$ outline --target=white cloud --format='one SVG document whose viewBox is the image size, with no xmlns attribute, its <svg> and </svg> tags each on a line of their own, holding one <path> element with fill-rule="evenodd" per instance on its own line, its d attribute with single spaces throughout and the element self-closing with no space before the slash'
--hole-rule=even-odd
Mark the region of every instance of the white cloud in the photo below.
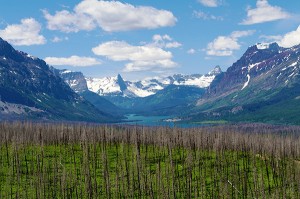
<svg viewBox="0 0 300 199">
<path fill-rule="evenodd" d="M 280 35 L 263 35 L 259 36 L 260 39 L 264 39 L 265 41 L 270 42 L 271 41 L 272 42 L 276 42 L 281 40 L 282 38 L 282 36 Z"/>
<path fill-rule="evenodd" d="M 221 3 L 217 0 L 198 0 L 198 2 L 207 7 L 218 7 L 220 4 Z"/>
<path fill-rule="evenodd" d="M 106 42 L 101 44 L 91 50 L 97 55 L 104 56 L 111 60 L 116 61 L 126 61 L 130 62 L 126 64 L 124 71 L 128 72 L 137 71 L 147 71 L 155 69 L 167 69 L 174 68 L 177 64 L 172 61 L 172 53 L 164 50 L 158 47 L 152 46 L 134 46 L 127 43 L 123 41 L 112 41 Z"/>
<path fill-rule="evenodd" d="M 207 47 L 207 55 L 214 56 L 229 56 L 233 54 L 233 50 L 238 50 L 240 49 L 240 45 L 237 40 L 231 37 L 219 36 L 214 41 L 209 43 Z"/>
<path fill-rule="evenodd" d="M 196 50 L 192 48 L 188 50 L 187 53 L 190 54 L 195 54 L 196 52 Z"/>
<path fill-rule="evenodd" d="M 276 42 L 281 46 L 287 48 L 294 47 L 292 46 L 299 45 L 300 43 L 300 24 L 297 29 L 294 31 L 289 32 L 284 35 L 261 35 L 260 38 L 265 40 L 265 42 Z"/>
<path fill-rule="evenodd" d="M 49 65 L 58 66 L 67 66 L 80 67 L 84 67 L 97 65 L 101 64 L 101 62 L 94 58 L 90 57 L 83 57 L 75 56 L 76 55 L 69 57 L 46 57 L 45 60 Z"/>
<path fill-rule="evenodd" d="M 56 36 L 52 38 L 54 39 L 50 40 L 54 43 L 56 43 L 69 40 L 69 38 L 67 37 L 58 37 Z"/>
<path fill-rule="evenodd" d="M 165 47 L 168 48 L 177 48 L 182 46 L 182 44 L 178 42 L 175 41 L 173 42 L 166 43 Z"/>
<path fill-rule="evenodd" d="M 206 13 L 202 11 L 194 11 L 193 14 L 195 17 L 200 19 L 207 20 L 213 20 L 222 21 L 225 19 L 221 16 L 217 16 Z"/>
<path fill-rule="evenodd" d="M 35 19 L 31 18 L 21 19 L 21 24 L 16 24 L 8 25 L 5 29 L 1 30 L 0 31 L 0 37 L 17 46 L 24 45 L 24 46 L 37 45 L 45 44 L 46 40 L 44 36 L 40 35 L 41 27 L 41 25 Z"/>
<path fill-rule="evenodd" d="M 163 35 L 155 34 L 157 35 L 153 35 L 152 40 L 155 42 L 164 41 L 162 40 L 172 41 L 173 39 L 168 35 L 167 34 Z"/>
<path fill-rule="evenodd" d="M 248 30 L 250 31 L 236 31 L 232 32 L 230 36 L 219 36 L 207 45 L 206 52 L 207 55 L 212 56 L 231 56 L 235 50 L 239 50 L 241 46 L 238 40 L 241 37 L 252 35 L 254 32 L 253 30 Z"/>
<path fill-rule="evenodd" d="M 175 25 L 177 19 L 170 11 L 164 10 L 159 10 L 155 8 L 146 6 L 134 6 L 130 4 L 117 1 L 89 0 L 84 0 L 75 7 L 73 12 L 71 12 L 64 10 L 57 12 L 53 15 L 49 14 L 48 11 L 44 10 L 44 16 L 48 22 L 48 29 L 53 30 L 59 30 L 63 32 L 77 32 L 81 30 L 89 31 L 99 27 L 108 32 L 125 31 L 139 29 L 153 29 L 161 27 L 171 26 Z"/>
<path fill-rule="evenodd" d="M 300 44 L 300 26 L 298 26 L 297 30 L 293 31 L 290 32 L 284 35 L 281 40 L 278 41 L 278 43 L 280 46 L 288 48 L 296 45 Z"/>
<path fill-rule="evenodd" d="M 268 2 L 267 0 L 258 0 L 256 4 L 257 7 L 252 9 L 251 8 L 247 9 L 247 18 L 243 20 L 244 21 L 240 24 L 247 25 L 256 24 L 261 23 L 279 20 L 281 19 L 285 19 L 290 17 L 291 16 L 280 7 L 276 6 L 271 6 Z"/>
<path fill-rule="evenodd" d="M 253 30 L 249 30 L 245 31 L 233 31 L 230 36 L 232 38 L 237 39 L 241 37 L 244 37 L 249 36 L 253 34 L 254 34 L 255 31 Z"/>
<path fill-rule="evenodd" d="M 148 46 L 152 46 L 160 48 L 177 48 L 182 46 L 182 44 L 178 42 L 173 40 L 173 38 L 172 38 L 168 35 L 167 34 L 163 35 L 156 34 L 155 36 L 154 34 L 152 38 L 153 42 L 149 43 Z"/>
<path fill-rule="evenodd" d="M 90 31 L 96 28 L 96 24 L 92 18 L 83 14 L 80 14 L 72 13 L 66 10 L 61 11 L 57 12 L 53 16 L 50 14 L 45 10 L 43 10 L 43 12 L 44 16 L 47 21 L 47 28 L 51 30 L 60 30 L 60 31 L 68 33 L 73 32 L 77 32 L 81 30 Z"/>
</svg>

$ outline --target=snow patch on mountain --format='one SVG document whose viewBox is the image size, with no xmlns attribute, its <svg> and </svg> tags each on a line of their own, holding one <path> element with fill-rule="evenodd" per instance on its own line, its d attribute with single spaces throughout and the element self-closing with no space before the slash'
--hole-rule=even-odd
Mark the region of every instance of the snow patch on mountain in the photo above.
<svg viewBox="0 0 300 199">
<path fill-rule="evenodd" d="M 163 88 L 163 87 L 157 84 L 154 84 L 149 81 L 143 80 L 145 81 L 137 82 L 127 82 L 128 87 L 126 88 L 129 90 L 133 93 L 138 97 L 146 97 L 155 94 L 158 90 L 162 90 Z"/>
<path fill-rule="evenodd" d="M 253 68 L 257 66 L 263 62 L 257 62 L 259 63 L 251 64 L 248 66 L 248 71 L 249 71 Z"/>
<path fill-rule="evenodd" d="M 37 60 L 37 57 L 33 56 L 29 54 L 26 55 L 26 56 L 31 59 L 36 60 Z"/>
<path fill-rule="evenodd" d="M 247 80 L 243 86 L 241 90 L 245 89 L 248 85 L 250 81 L 251 78 L 249 74 L 247 74 Z"/>
<path fill-rule="evenodd" d="M 60 73 L 62 74 L 66 74 L 71 73 L 74 71 L 68 70 L 64 70 Z"/>
<path fill-rule="evenodd" d="M 281 71 L 285 71 L 287 69 L 292 67 L 296 67 L 298 65 L 298 61 L 296 62 L 295 62 L 288 66 L 281 69 Z"/>
<path fill-rule="evenodd" d="M 184 80 L 178 81 L 174 81 L 174 85 L 179 85 L 192 86 L 196 86 L 200 88 L 204 88 L 208 87 L 215 77 L 215 75 L 210 75 L 212 76 L 206 75 L 208 76 L 202 75 L 204 76 L 196 77 L 192 76 L 188 76 L 184 77 Z"/>
<path fill-rule="evenodd" d="M 107 77 L 103 78 L 86 78 L 87 84 L 89 90 L 96 93 L 100 95 L 115 94 L 121 93 L 121 91 L 120 87 L 117 82 L 118 77 Z"/>
<path fill-rule="evenodd" d="M 257 43 L 256 45 L 257 49 L 261 50 L 268 49 L 270 47 L 270 43 Z"/>
</svg>

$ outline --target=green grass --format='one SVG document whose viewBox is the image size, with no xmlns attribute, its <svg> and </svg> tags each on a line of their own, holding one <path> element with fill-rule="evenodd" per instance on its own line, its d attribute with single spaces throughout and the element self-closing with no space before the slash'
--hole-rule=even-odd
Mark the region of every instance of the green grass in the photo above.
<svg viewBox="0 0 300 199">
<path fill-rule="evenodd" d="M 209 120 L 205 121 L 193 122 L 195 124 L 226 124 L 229 122 L 225 120 Z"/>
<path fill-rule="evenodd" d="M 31 197 L 53 198 L 80 197 L 109 197 L 113 198 L 132 197 L 174 197 L 203 197 L 208 198 L 226 196 L 242 197 L 244 195 L 255 195 L 256 184 L 263 184 L 264 188 L 258 192 L 265 191 L 267 196 L 272 196 L 283 184 L 279 175 L 283 171 L 287 172 L 288 168 L 292 166 L 293 160 L 268 160 L 264 157 L 246 152 L 232 151 L 225 151 L 221 153 L 216 153 L 212 151 L 194 150 L 179 148 L 168 149 L 167 147 L 145 146 L 138 147 L 127 144 L 106 144 L 96 143 L 82 146 L 77 144 L 40 146 L 9 146 L 7 151 L 3 146 L 1 150 L 1 158 L 0 180 L 1 194 L 2 198 L 18 197 L 22 198 Z M 273 161 L 280 165 L 274 172 L 271 167 Z M 287 187 L 295 194 L 293 187 Z"/>
<path fill-rule="evenodd" d="M 299 156 L 295 143 L 295 154 L 291 147 L 294 140 L 274 135 L 258 135 L 244 134 L 231 132 L 223 133 L 218 131 L 226 132 L 229 128 L 216 127 L 216 131 L 208 132 L 204 129 L 139 128 L 99 127 L 66 127 L 57 125 L 47 126 L 9 126 L 0 131 L 0 198 L 264 198 L 299 198 L 300 173 Z M 266 140 L 271 143 L 286 144 L 286 150 L 292 153 L 283 153 L 282 147 L 272 148 L 265 144 L 252 147 L 259 142 L 264 143 Z M 297 139 L 296 143 L 300 143 Z"/>
</svg>

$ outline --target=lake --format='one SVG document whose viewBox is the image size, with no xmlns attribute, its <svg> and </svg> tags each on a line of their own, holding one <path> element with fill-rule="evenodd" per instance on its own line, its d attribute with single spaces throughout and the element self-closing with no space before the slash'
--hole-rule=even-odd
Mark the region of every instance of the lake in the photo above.
<svg viewBox="0 0 300 199">
<path fill-rule="evenodd" d="M 160 126 L 179 127 L 186 128 L 204 126 L 203 124 L 185 123 L 180 121 L 176 119 L 173 119 L 172 116 L 145 116 L 133 114 L 130 114 L 126 115 L 127 119 L 125 119 L 125 121 L 119 124 L 139 125 L 144 126 Z"/>
</svg>

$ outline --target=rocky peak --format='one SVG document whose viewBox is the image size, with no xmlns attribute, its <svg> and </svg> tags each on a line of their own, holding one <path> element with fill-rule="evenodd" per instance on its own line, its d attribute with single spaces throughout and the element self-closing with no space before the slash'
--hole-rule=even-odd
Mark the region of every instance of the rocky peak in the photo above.
<svg viewBox="0 0 300 199">
<path fill-rule="evenodd" d="M 117 77 L 117 82 L 120 87 L 120 89 L 122 92 L 126 90 L 127 88 L 127 86 L 125 82 L 119 73 Z"/>
<path fill-rule="evenodd" d="M 242 57 L 230 67 L 229 67 L 227 71 L 229 72 L 233 72 L 234 71 L 239 72 L 246 66 L 247 66 L 261 62 L 269 59 L 281 53 L 286 49 L 282 47 L 281 47 L 276 43 L 273 43 L 269 44 L 257 44 L 249 47 Z"/>
<path fill-rule="evenodd" d="M 68 70 L 63 70 L 59 71 L 59 73 L 62 78 L 75 92 L 80 93 L 81 93 L 88 90 L 87 84 L 86 80 L 84 76 L 81 72 L 75 72 Z"/>
<path fill-rule="evenodd" d="M 276 42 L 272 43 L 258 43 L 252 47 L 256 47 L 257 50 L 268 50 L 272 51 L 277 52 L 281 50 L 282 50 L 282 46 L 281 48 Z"/>
<path fill-rule="evenodd" d="M 214 75 L 215 76 L 223 72 L 222 71 L 222 70 L 219 65 L 218 65 L 214 67 L 214 69 L 209 72 L 208 75 Z"/>
<path fill-rule="evenodd" d="M 3 57 L 11 59 L 19 62 L 24 60 L 24 56 L 22 56 L 22 54 L 17 51 L 7 42 L 0 37 L 0 56 L 4 56 Z"/>
</svg>

